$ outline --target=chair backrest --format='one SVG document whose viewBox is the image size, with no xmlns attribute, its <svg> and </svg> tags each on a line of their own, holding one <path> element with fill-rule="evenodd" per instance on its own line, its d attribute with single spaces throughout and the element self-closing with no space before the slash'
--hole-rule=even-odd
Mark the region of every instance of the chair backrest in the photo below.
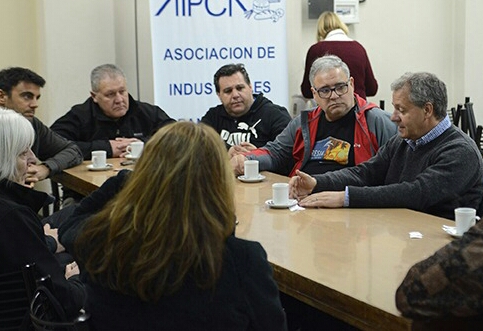
<svg viewBox="0 0 483 331">
<path fill-rule="evenodd" d="M 466 109 L 467 121 L 468 133 L 472 139 L 477 140 L 476 135 L 477 126 L 473 108 L 473 102 L 469 102 L 465 104 Z"/>
<path fill-rule="evenodd" d="M 385 110 L 385 100 L 380 100 L 379 103 L 379 108 L 383 110 Z"/>
<path fill-rule="evenodd" d="M 29 304 L 35 288 L 35 264 L 28 264 L 18 271 L 6 273 L 0 275 L 0 330 L 24 330 L 28 329 L 30 322 L 28 311 L 29 311 Z"/>
<path fill-rule="evenodd" d="M 91 316 L 83 311 L 79 311 L 79 315 L 72 319 L 67 319 L 61 305 L 52 293 L 50 278 L 45 278 L 40 280 L 39 285 L 36 289 L 30 304 L 30 318 L 35 330 L 40 330 L 44 331 L 48 330 L 85 331 L 89 330 L 88 321 Z"/>
</svg>

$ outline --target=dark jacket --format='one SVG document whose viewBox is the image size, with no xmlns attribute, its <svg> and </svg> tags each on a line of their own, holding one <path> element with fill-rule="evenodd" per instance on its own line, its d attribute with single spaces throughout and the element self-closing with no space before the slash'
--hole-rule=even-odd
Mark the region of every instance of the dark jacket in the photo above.
<svg viewBox="0 0 483 331">
<path fill-rule="evenodd" d="M 76 143 L 82 151 L 85 160 L 90 160 L 92 150 L 106 150 L 108 159 L 113 155 L 109 141 L 117 137 L 136 138 L 145 142 L 161 127 L 174 121 L 159 107 L 135 100 L 129 94 L 129 108 L 126 114 L 122 118 L 115 120 L 104 115 L 98 104 L 94 102 L 92 98 L 88 98 L 83 104 L 73 106 L 71 110 L 57 120 L 52 124 L 51 129 L 60 135 Z"/>
<path fill-rule="evenodd" d="M 221 276 L 214 290 L 200 290 L 189 278 L 178 292 L 172 295 L 163 297 L 155 304 L 143 302 L 138 298 L 118 293 L 93 283 L 86 273 L 82 276 L 86 284 L 88 295 L 86 310 L 92 314 L 90 326 L 94 330 L 269 330 L 286 330 L 286 317 L 280 302 L 277 285 L 273 279 L 272 271 L 265 252 L 259 243 L 247 241 L 230 236 L 227 240 Z M 125 170 L 120 172 L 117 176 L 109 178 L 100 188 L 81 201 L 71 217 L 59 227 L 59 238 L 68 250 L 73 251 L 73 245 L 88 218 L 96 212 L 122 188 L 130 171 Z M 83 260 L 75 256 L 79 262 Z"/>
<path fill-rule="evenodd" d="M 75 316 L 83 305 L 86 297 L 84 285 L 80 281 L 78 276 L 73 276 L 66 280 L 65 271 L 54 256 L 49 250 L 46 243 L 42 225 L 37 215 L 37 211 L 42 207 L 47 197 L 47 193 L 36 191 L 7 180 L 1 180 L 0 185 L 0 231 L 0 250 L 1 272 L 19 271 L 26 264 L 35 263 L 40 276 L 50 275 L 52 280 L 56 297 L 64 308 L 68 316 Z"/>
<path fill-rule="evenodd" d="M 206 331 L 219 330 L 242 331 L 250 330 L 269 331 L 282 331 L 287 330 L 286 319 L 279 297 L 277 285 L 273 279 L 272 271 L 265 252 L 259 243 L 247 241 L 231 236 L 227 239 L 221 276 L 214 289 L 200 290 L 189 277 L 180 290 L 172 295 L 162 297 L 157 303 L 146 303 L 135 297 L 121 294 L 95 284 L 86 279 L 86 285 L 88 296 L 86 308 L 92 315 L 90 326 L 95 330 L 161 330 L 180 331 L 189 330 Z"/>
<path fill-rule="evenodd" d="M 249 142 L 258 147 L 262 147 L 268 142 L 274 140 L 277 135 L 287 126 L 291 119 L 287 109 L 281 106 L 274 104 L 262 94 L 254 95 L 254 102 L 248 112 L 243 116 L 236 118 L 229 115 L 222 104 L 209 109 L 207 113 L 202 117 L 201 122 L 212 126 L 220 135 L 227 145 L 228 148 L 234 145 L 238 145 L 242 142 Z"/>
<path fill-rule="evenodd" d="M 84 198 L 69 217 L 61 223 L 58 229 L 58 236 L 59 240 L 65 248 L 67 252 L 72 253 L 74 252 L 74 243 L 83 226 L 89 217 L 102 209 L 105 204 L 120 191 L 129 175 L 132 172 L 129 170 L 122 170 L 117 175 L 106 180 L 101 187 Z"/>
<path fill-rule="evenodd" d="M 32 123 L 35 133 L 35 140 L 31 149 L 40 161 L 46 165 L 50 170 L 50 175 L 59 173 L 63 170 L 77 165 L 83 162 L 82 151 L 72 142 L 60 136 L 47 127 L 38 119 L 34 116 Z"/>
</svg>

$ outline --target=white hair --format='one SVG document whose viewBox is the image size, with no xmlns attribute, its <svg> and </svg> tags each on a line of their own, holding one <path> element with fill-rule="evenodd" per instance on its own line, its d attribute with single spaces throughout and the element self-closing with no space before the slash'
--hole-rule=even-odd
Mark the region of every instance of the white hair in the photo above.
<svg viewBox="0 0 483 331">
<path fill-rule="evenodd" d="M 17 166 L 17 160 L 18 156 L 33 146 L 35 138 L 35 133 L 32 125 L 26 118 L 12 110 L 0 107 L 0 180 L 7 179 L 13 181 L 18 177 Z"/>
</svg>

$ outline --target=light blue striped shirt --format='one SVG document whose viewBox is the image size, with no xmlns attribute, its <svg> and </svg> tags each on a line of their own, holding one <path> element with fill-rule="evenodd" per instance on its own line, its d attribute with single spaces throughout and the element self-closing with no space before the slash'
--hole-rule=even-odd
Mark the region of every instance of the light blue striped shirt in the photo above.
<svg viewBox="0 0 483 331">
<path fill-rule="evenodd" d="M 446 131 L 452 125 L 448 115 L 446 115 L 446 117 L 425 135 L 415 141 L 409 139 L 405 139 L 405 140 L 414 152 L 417 148 L 426 144 L 432 141 L 438 137 Z"/>
</svg>

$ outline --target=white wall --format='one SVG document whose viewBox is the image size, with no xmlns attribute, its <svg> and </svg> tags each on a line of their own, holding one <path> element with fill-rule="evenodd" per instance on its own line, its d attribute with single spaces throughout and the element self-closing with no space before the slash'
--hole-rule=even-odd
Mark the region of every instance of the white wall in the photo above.
<svg viewBox="0 0 483 331">
<path fill-rule="evenodd" d="M 481 34 L 483 30 L 483 22 L 481 16 L 483 12 L 483 1 L 479 0 L 466 0 L 467 6 L 466 5 L 465 17 L 458 22 L 457 26 L 463 25 L 465 34 L 460 37 L 464 40 L 464 44 L 460 46 L 464 52 L 464 65 L 461 71 L 463 78 L 459 83 L 464 91 L 458 95 L 458 102 L 462 102 L 461 97 L 466 96 L 470 96 L 477 116 L 477 123 L 483 124 L 483 96 L 481 82 L 483 75 L 483 59 L 482 55 L 483 49 L 483 39 Z M 455 89 L 459 87 L 455 86 Z"/>
<path fill-rule="evenodd" d="M 37 115 L 48 125 L 70 109 L 72 105 L 84 102 L 89 95 L 90 87 L 90 71 L 97 65 L 109 62 L 115 62 L 114 33 L 114 16 L 112 0 L 88 0 L 76 1 L 54 0 L 36 0 L 37 11 L 40 55 L 39 67 L 35 69 L 45 78 L 47 82 L 43 92 L 42 102 Z"/>
</svg>

